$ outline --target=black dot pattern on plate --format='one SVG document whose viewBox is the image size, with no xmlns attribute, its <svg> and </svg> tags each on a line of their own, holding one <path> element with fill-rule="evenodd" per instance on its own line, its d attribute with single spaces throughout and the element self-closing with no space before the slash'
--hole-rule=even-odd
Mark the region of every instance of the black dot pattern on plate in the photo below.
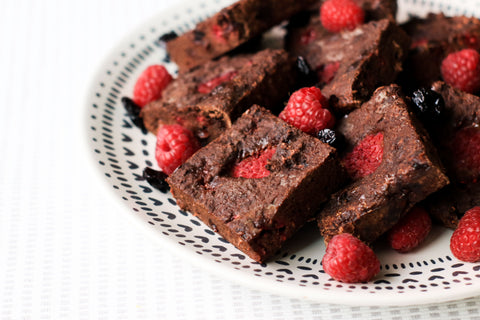
<svg viewBox="0 0 480 320">
<path fill-rule="evenodd" d="M 227 265 L 248 275 L 320 290 L 366 294 L 382 294 L 389 292 L 396 294 L 427 293 L 433 290 L 447 291 L 462 287 L 478 285 L 480 281 L 480 264 L 461 263 L 449 255 L 449 250 L 436 256 L 425 254 L 400 262 L 383 264 L 379 275 L 368 284 L 344 284 L 331 279 L 323 270 L 321 263 L 323 252 L 291 251 L 288 247 L 278 254 L 271 262 L 262 264 L 255 262 L 239 251 L 195 217 L 189 213 L 179 209 L 175 200 L 169 192 L 165 194 L 152 188 L 142 177 L 142 172 L 145 166 L 154 166 L 155 137 L 151 134 L 143 134 L 128 118 L 120 101 L 123 96 L 130 96 L 135 79 L 146 66 L 156 63 L 163 63 L 173 74 L 177 68 L 170 60 L 164 48 L 158 41 L 159 37 L 166 32 L 174 31 L 180 33 L 192 28 L 196 23 L 232 1 L 228 0 L 199 1 L 188 8 L 168 16 L 166 20 L 158 19 L 127 42 L 111 58 L 92 92 L 88 112 L 89 141 L 95 158 L 104 176 L 127 206 L 141 219 L 159 234 L 177 245 L 202 257 L 223 265 Z M 412 0 L 403 0 L 402 3 L 420 7 L 428 5 L 428 1 Z M 451 14 L 458 14 L 460 9 L 452 5 L 446 5 L 440 8 Z"/>
</svg>

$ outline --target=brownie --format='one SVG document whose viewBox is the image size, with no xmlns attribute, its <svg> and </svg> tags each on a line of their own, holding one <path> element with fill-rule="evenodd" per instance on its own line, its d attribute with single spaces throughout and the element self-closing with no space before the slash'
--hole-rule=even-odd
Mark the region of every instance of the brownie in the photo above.
<svg viewBox="0 0 480 320">
<path fill-rule="evenodd" d="M 460 16 L 448 17 L 441 13 L 436 14 L 431 13 L 425 18 L 414 17 L 401 26 L 412 39 L 409 55 L 405 63 L 405 72 L 401 74 L 399 82 L 406 87 L 410 87 L 414 89 L 417 87 L 429 87 L 434 81 L 441 80 L 441 73 L 440 68 L 442 60 L 449 54 L 456 51 L 467 48 L 480 49 L 480 20 L 472 17 Z"/>
<path fill-rule="evenodd" d="M 237 120 L 234 125 L 213 141 L 196 153 L 175 171 L 167 180 L 180 208 L 191 212 L 235 246 L 256 261 L 263 262 L 273 256 L 287 239 L 291 237 L 306 221 L 313 218 L 320 205 L 340 186 L 345 176 L 337 158 L 335 149 L 313 137 L 288 124 L 261 107 L 254 105 Z M 236 163 L 266 150 L 273 150 L 274 154 L 267 163 L 266 168 L 270 171 L 269 175 L 262 178 L 253 178 L 233 177 L 231 172 Z"/>
<path fill-rule="evenodd" d="M 368 100 L 376 88 L 383 85 L 387 85 L 393 82 L 402 68 L 402 64 L 408 51 L 410 39 L 395 23 L 387 19 L 372 21 L 358 27 L 354 30 L 338 33 L 329 33 L 325 31 L 323 35 L 319 35 L 312 38 L 297 38 L 295 44 L 290 43 L 289 50 L 295 55 L 303 56 L 319 76 L 319 86 L 324 94 L 329 100 L 330 104 L 335 110 L 345 113 L 357 108 L 364 102 Z"/>
<path fill-rule="evenodd" d="M 241 55 L 230 57 L 224 57 L 215 61 L 210 61 L 201 66 L 182 74 L 169 84 L 158 101 L 153 102 L 142 108 L 141 116 L 147 129 L 155 134 L 159 125 L 166 124 L 178 123 L 191 130 L 198 139 L 205 144 L 212 140 L 227 128 L 231 126 L 232 122 L 254 103 L 260 104 L 272 110 L 279 110 L 283 107 L 282 102 L 286 98 L 300 76 L 295 60 L 283 50 L 266 49 L 255 54 Z"/>
<path fill-rule="evenodd" d="M 430 214 L 438 221 L 444 225 L 451 228 L 455 228 L 460 217 L 468 210 L 475 206 L 480 205 L 480 186 L 478 173 L 473 173 L 467 170 L 466 166 L 455 158 L 454 145 L 461 142 L 456 140 L 456 135 L 461 130 L 480 130 L 480 97 L 470 94 L 454 88 L 441 81 L 438 81 L 432 84 L 432 90 L 438 93 L 442 96 L 445 103 L 445 112 L 444 121 L 435 126 L 431 127 L 430 132 L 431 136 L 439 151 L 439 154 L 446 167 L 448 176 L 452 182 L 451 185 L 428 198 L 425 204 L 429 210 Z"/>
<path fill-rule="evenodd" d="M 287 47 L 295 47 L 295 39 L 299 39 L 303 38 L 304 41 L 312 41 L 317 40 L 330 33 L 322 26 L 319 13 L 320 7 L 323 1 L 318 1 L 307 10 L 305 10 L 293 16 L 289 21 L 287 28 Z M 368 22 L 376 20 L 388 19 L 394 22 L 396 21 L 397 5 L 397 0 L 355 0 L 353 1 L 365 11 L 365 22 Z"/>
<path fill-rule="evenodd" d="M 449 182 L 445 174 L 435 149 L 432 145 L 425 130 L 411 112 L 399 86 L 392 85 L 378 88 L 369 101 L 340 120 L 337 130 L 344 135 L 347 145 L 344 153 L 348 154 L 365 136 L 383 133 L 383 156 L 380 164 L 373 173 L 354 180 L 343 189 L 334 194 L 321 211 L 318 218 L 318 226 L 327 243 L 335 234 L 350 233 L 370 244 L 388 230 L 414 205 L 423 200 L 429 195 L 443 187 Z"/>
<path fill-rule="evenodd" d="M 289 18 L 293 15 L 313 4 L 316 0 L 241 0 L 223 9 L 211 17 L 197 24 L 195 28 L 175 38 L 169 40 L 166 44 L 167 51 L 173 61 L 177 63 L 180 72 L 184 72 L 195 66 L 201 65 L 210 60 L 218 57 L 245 43 L 250 39 L 254 38 L 276 25 Z"/>
</svg>

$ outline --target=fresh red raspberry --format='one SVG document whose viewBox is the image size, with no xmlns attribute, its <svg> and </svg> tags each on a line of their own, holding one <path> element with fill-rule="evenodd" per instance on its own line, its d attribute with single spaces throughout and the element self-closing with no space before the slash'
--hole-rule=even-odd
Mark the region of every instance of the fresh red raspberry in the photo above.
<svg viewBox="0 0 480 320">
<path fill-rule="evenodd" d="M 161 98 L 162 92 L 172 79 L 172 76 L 168 72 L 164 66 L 160 65 L 151 65 L 144 70 L 138 78 L 135 84 L 133 92 L 133 100 L 138 106 L 142 107 L 151 102 Z"/>
<path fill-rule="evenodd" d="M 354 283 L 367 282 L 373 278 L 380 270 L 380 263 L 373 250 L 359 239 L 348 233 L 345 233 L 334 236 L 329 242 L 324 256 L 322 262 L 323 268 L 327 274 L 336 280 L 347 283 Z"/>
<path fill-rule="evenodd" d="M 343 165 L 352 178 L 356 179 L 364 177 L 374 172 L 378 168 L 382 161 L 383 157 L 383 133 L 380 132 L 374 135 L 368 135 L 354 147 L 352 151 L 343 158 Z"/>
<path fill-rule="evenodd" d="M 451 251 L 455 257 L 462 261 L 469 262 L 476 262 L 480 261 L 480 207 L 476 206 L 465 213 L 465 215 L 460 220 L 457 227 L 452 236 L 450 242 L 450 247 Z"/>
<path fill-rule="evenodd" d="M 387 234 L 387 238 L 389 243 L 392 248 L 399 252 L 404 253 L 416 248 L 419 244 L 423 242 L 431 230 L 432 224 L 429 214 L 422 208 L 418 207 L 414 207 L 403 217 L 397 223 Z"/>
<path fill-rule="evenodd" d="M 449 54 L 442 62 L 441 67 L 441 73 L 445 82 L 456 88 L 469 93 L 476 93 L 480 88 L 480 55 L 475 49 L 463 49 L 463 50 Z"/>
<path fill-rule="evenodd" d="M 292 125 L 307 133 L 314 135 L 320 130 L 333 127 L 335 121 L 333 116 L 327 108 L 327 101 L 318 88 L 314 87 L 305 87 L 293 93 L 290 97 L 286 106 L 279 116 L 283 120 Z"/>
<path fill-rule="evenodd" d="M 364 10 L 353 1 L 351 0 L 327 0 L 321 5 L 320 12 L 320 18 L 323 26 L 328 30 L 332 32 L 339 32 L 345 30 L 352 30 L 364 23 L 365 15 Z"/>
<path fill-rule="evenodd" d="M 269 176 L 270 172 L 266 167 L 267 162 L 272 158 L 277 148 L 269 148 L 267 149 L 248 157 L 235 164 L 231 171 L 231 176 L 236 178 L 240 177 L 247 178 L 253 178 L 257 179 Z"/>
<path fill-rule="evenodd" d="M 193 135 L 191 131 L 177 124 L 167 125 L 160 126 L 157 133 L 157 137 L 155 154 L 158 165 L 165 174 L 169 175 L 199 149 L 199 143 Z"/>
<path fill-rule="evenodd" d="M 206 94 L 211 92 L 214 89 L 220 85 L 226 82 L 231 80 L 237 73 L 236 71 L 229 71 L 208 81 L 205 82 L 198 85 L 197 90 L 198 92 Z"/>
<path fill-rule="evenodd" d="M 457 175 L 460 178 L 461 182 L 476 182 L 480 176 L 480 128 L 471 126 L 458 130 L 452 140 L 451 147 Z"/>
</svg>

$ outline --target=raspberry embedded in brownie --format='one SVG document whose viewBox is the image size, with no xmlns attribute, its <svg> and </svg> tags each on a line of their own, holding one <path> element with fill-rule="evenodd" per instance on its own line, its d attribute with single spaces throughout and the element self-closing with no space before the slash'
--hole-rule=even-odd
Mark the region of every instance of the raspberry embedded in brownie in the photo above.
<svg viewBox="0 0 480 320">
<path fill-rule="evenodd" d="M 367 137 L 377 137 L 380 132 L 383 137 L 382 142 L 383 147 L 381 163 L 372 171 L 365 175 L 353 176 L 353 182 L 343 189 L 334 194 L 321 211 L 318 219 L 319 229 L 327 242 L 336 234 L 347 232 L 355 235 L 367 242 L 372 242 L 394 225 L 412 206 L 449 183 L 435 150 L 429 140 L 427 133 L 410 112 L 400 87 L 393 85 L 377 88 L 370 100 L 344 118 L 340 120 L 337 130 L 344 135 L 347 145 L 343 157 L 347 155 Z M 361 148 L 371 150 L 370 146 Z"/>
<path fill-rule="evenodd" d="M 253 106 L 237 120 L 233 126 L 196 153 L 174 172 L 167 180 L 179 206 L 197 216 L 206 224 L 257 262 L 263 262 L 272 257 L 283 244 L 290 237 L 308 220 L 313 218 L 320 205 L 343 183 L 345 176 L 336 156 L 335 149 L 283 121 L 266 110 L 258 106 Z M 233 169 L 240 163 L 254 159 L 266 163 L 260 175 L 236 175 Z"/>
</svg>

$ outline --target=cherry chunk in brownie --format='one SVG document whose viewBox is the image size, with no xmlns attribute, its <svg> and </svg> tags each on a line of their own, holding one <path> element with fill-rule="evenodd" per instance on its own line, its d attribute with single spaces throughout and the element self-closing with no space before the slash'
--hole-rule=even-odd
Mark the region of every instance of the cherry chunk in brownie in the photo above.
<svg viewBox="0 0 480 320">
<path fill-rule="evenodd" d="M 326 203 L 319 216 L 318 223 L 321 232 L 327 243 L 335 234 L 350 233 L 357 236 L 364 241 L 371 243 L 390 228 L 415 204 L 446 185 L 449 181 L 444 173 L 437 155 L 423 128 L 412 115 L 398 86 L 391 85 L 378 88 L 370 100 L 341 120 L 337 129 L 345 136 L 347 146 L 342 157 L 342 162 L 353 178 L 353 182 L 333 195 L 330 201 Z"/>
<path fill-rule="evenodd" d="M 196 153 L 175 171 L 167 180 L 180 208 L 191 212 L 235 246 L 256 261 L 263 262 L 273 256 L 286 240 L 292 236 L 307 220 L 312 219 L 319 207 L 344 181 L 345 175 L 336 157 L 335 149 L 313 137 L 288 124 L 261 107 L 254 105 L 241 116 L 231 128 Z M 266 164 L 261 170 L 265 170 L 261 176 L 248 177 L 235 171 L 241 164 L 250 161 L 252 157 L 264 159 Z"/>
<path fill-rule="evenodd" d="M 317 0 L 240 0 L 223 9 L 211 17 L 197 24 L 195 28 L 177 37 L 167 41 L 166 47 L 171 59 L 177 63 L 180 72 L 184 72 L 195 66 L 201 65 L 230 51 L 251 39 L 260 35 L 264 32 L 314 3 Z"/>
<path fill-rule="evenodd" d="M 300 55 L 304 57 L 313 69 L 317 71 L 319 79 L 319 86 L 325 96 L 329 99 L 330 105 L 338 111 L 346 113 L 356 108 L 369 99 L 372 93 L 380 86 L 392 83 L 400 72 L 410 44 L 410 38 L 395 23 L 388 19 L 384 19 L 363 24 L 352 31 L 346 31 L 338 33 L 326 33 L 322 35 L 318 35 L 313 39 L 307 40 L 297 37 L 296 42 L 290 43 L 289 50 L 295 55 Z"/>
<path fill-rule="evenodd" d="M 281 108 L 284 100 L 300 76 L 295 60 L 284 50 L 266 49 L 257 53 L 222 58 L 216 61 L 211 61 L 186 73 L 182 74 L 176 79 L 170 83 L 162 94 L 162 98 L 145 106 L 141 111 L 141 116 L 147 129 L 156 135 L 159 125 L 178 123 L 192 131 L 202 144 L 206 144 L 230 126 L 234 120 L 253 104 L 260 104 L 270 109 Z"/>
<path fill-rule="evenodd" d="M 449 54 L 453 52 L 468 48 L 480 50 L 480 20 L 474 17 L 458 16 L 448 17 L 441 13 L 436 14 L 430 13 L 425 18 L 417 17 L 411 18 L 409 21 L 401 26 L 412 39 L 409 55 L 405 63 L 404 72 L 402 72 L 399 82 L 406 87 L 414 88 L 423 86 L 426 87 L 430 86 L 434 81 L 441 80 L 441 72 L 440 67 L 443 59 Z"/>
<path fill-rule="evenodd" d="M 431 215 L 444 225 L 451 228 L 456 228 L 459 219 L 467 210 L 480 205 L 480 98 L 476 96 L 454 88 L 443 82 L 439 81 L 432 84 L 432 90 L 436 92 L 442 96 L 445 104 L 445 112 L 443 121 L 430 129 L 431 136 L 438 149 L 442 161 L 446 167 L 448 176 L 453 183 L 427 199 L 426 204 Z"/>
</svg>

